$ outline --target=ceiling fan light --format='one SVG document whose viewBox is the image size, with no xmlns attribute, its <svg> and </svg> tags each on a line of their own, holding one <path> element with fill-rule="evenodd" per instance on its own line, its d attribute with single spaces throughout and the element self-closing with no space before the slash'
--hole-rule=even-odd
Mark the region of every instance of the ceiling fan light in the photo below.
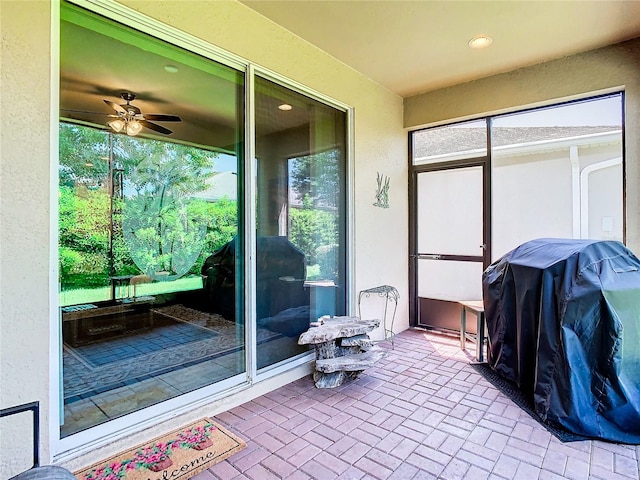
<svg viewBox="0 0 640 480">
<path fill-rule="evenodd" d="M 126 127 L 126 131 L 127 135 L 132 136 L 134 136 L 138 134 L 142 129 L 142 125 L 136 120 L 132 120 L 127 123 Z"/>
<path fill-rule="evenodd" d="M 125 126 L 125 122 L 123 119 L 119 118 L 108 122 L 108 126 L 112 128 L 116 133 L 118 133 L 123 130 Z"/>
</svg>

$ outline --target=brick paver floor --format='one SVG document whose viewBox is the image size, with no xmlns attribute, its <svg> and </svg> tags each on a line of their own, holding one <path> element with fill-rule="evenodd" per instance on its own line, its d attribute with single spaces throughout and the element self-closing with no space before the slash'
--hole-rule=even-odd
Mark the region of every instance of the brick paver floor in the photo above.
<svg viewBox="0 0 640 480">
<path fill-rule="evenodd" d="M 306 377 L 217 416 L 217 420 L 247 441 L 247 448 L 196 476 L 194 480 L 336 479 L 512 479 L 639 480 L 640 447 L 595 441 L 562 443 L 489 383 L 471 367 L 473 347 L 470 343 L 467 352 L 460 352 L 458 339 L 417 330 L 408 330 L 397 336 L 395 348 L 374 367 L 367 370 L 354 382 L 335 389 L 316 389 L 310 377 Z"/>
</svg>

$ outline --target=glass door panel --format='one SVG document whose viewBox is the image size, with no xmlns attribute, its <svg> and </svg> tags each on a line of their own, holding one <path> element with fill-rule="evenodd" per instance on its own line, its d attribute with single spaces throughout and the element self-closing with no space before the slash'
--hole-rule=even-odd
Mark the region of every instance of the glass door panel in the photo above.
<svg viewBox="0 0 640 480">
<path fill-rule="evenodd" d="M 256 201 L 256 277 L 257 368 L 262 369 L 308 352 L 310 346 L 297 344 L 300 334 L 308 329 L 310 322 L 324 315 L 346 315 L 346 113 L 257 75 L 255 79 L 257 184 Z"/>
<path fill-rule="evenodd" d="M 65 2 L 61 8 L 60 43 L 59 213 L 58 217 L 60 306 L 62 338 L 62 394 L 64 405 L 60 433 L 63 438 L 218 382 L 239 383 L 246 379 L 243 270 L 244 245 L 234 243 L 242 230 L 243 206 L 238 186 L 243 184 L 243 149 L 245 81 L 243 72 L 179 48 Z M 126 98 L 104 88 L 94 97 L 95 111 L 89 111 L 79 103 L 85 96 L 74 75 L 76 67 L 88 62 L 86 45 L 101 45 L 100 77 L 110 78 L 123 72 L 123 65 L 173 65 L 180 75 L 166 75 L 159 90 L 152 88 L 154 82 L 130 84 L 139 90 L 130 107 L 156 113 L 157 121 L 141 124 L 127 117 L 115 118 Z M 134 130 L 124 128 L 119 122 L 138 126 Z M 180 122 L 163 114 L 179 114 Z"/>
</svg>

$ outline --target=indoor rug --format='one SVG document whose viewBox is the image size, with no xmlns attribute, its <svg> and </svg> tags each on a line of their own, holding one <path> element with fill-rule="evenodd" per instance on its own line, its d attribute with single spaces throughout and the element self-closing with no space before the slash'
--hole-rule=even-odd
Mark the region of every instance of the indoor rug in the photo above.
<svg viewBox="0 0 640 480">
<path fill-rule="evenodd" d="M 493 385 L 522 409 L 541 425 L 562 442 L 567 442 L 589 440 L 585 437 L 555 426 L 547 424 L 536 414 L 533 401 L 520 390 L 517 385 L 501 376 L 496 372 L 486 363 L 474 363 L 470 365 Z"/>
<path fill-rule="evenodd" d="M 178 305 L 172 305 L 152 309 L 153 315 L 166 317 L 174 323 L 168 330 L 165 325 L 147 331 L 78 347 L 65 344 L 63 351 L 63 384 L 65 405 L 96 394 L 135 383 L 207 361 L 216 359 L 244 350 L 245 335 L 243 326 L 217 315 Z M 263 328 L 256 328 L 258 345 L 279 338 L 283 335 Z"/>
<path fill-rule="evenodd" d="M 185 480 L 225 459 L 246 447 L 245 442 L 209 418 L 204 418 L 185 427 L 180 428 L 153 440 L 94 464 L 74 474 L 78 480 Z"/>
<path fill-rule="evenodd" d="M 72 351 L 93 368 L 101 367 L 108 364 L 138 357 L 143 357 L 147 354 L 160 351 L 169 348 L 176 347 L 202 340 L 212 338 L 218 335 L 215 331 L 180 322 L 174 324 L 158 326 L 148 330 L 134 333 L 123 337 L 106 340 L 96 343 L 74 347 Z"/>
</svg>

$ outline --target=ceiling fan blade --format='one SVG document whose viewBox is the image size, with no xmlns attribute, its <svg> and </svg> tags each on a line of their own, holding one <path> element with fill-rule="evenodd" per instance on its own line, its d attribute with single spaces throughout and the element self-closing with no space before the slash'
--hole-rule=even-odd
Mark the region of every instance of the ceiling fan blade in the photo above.
<svg viewBox="0 0 640 480">
<path fill-rule="evenodd" d="M 60 108 L 60 111 L 68 112 L 73 113 L 79 113 L 97 115 L 104 115 L 104 113 L 102 112 L 89 111 L 85 110 L 74 109 Z"/>
<path fill-rule="evenodd" d="M 182 120 L 179 116 L 175 115 L 157 114 L 144 114 L 144 118 L 147 120 L 167 122 L 181 122 Z"/>
<path fill-rule="evenodd" d="M 119 113 L 126 114 L 127 112 L 122 106 L 115 103 L 111 101 L 104 99 L 103 101 L 117 112 Z"/>
<path fill-rule="evenodd" d="M 139 123 L 143 126 L 147 128 L 163 134 L 169 134 L 173 133 L 172 130 L 166 128 L 160 125 L 150 122 L 146 120 L 139 120 Z"/>
</svg>

